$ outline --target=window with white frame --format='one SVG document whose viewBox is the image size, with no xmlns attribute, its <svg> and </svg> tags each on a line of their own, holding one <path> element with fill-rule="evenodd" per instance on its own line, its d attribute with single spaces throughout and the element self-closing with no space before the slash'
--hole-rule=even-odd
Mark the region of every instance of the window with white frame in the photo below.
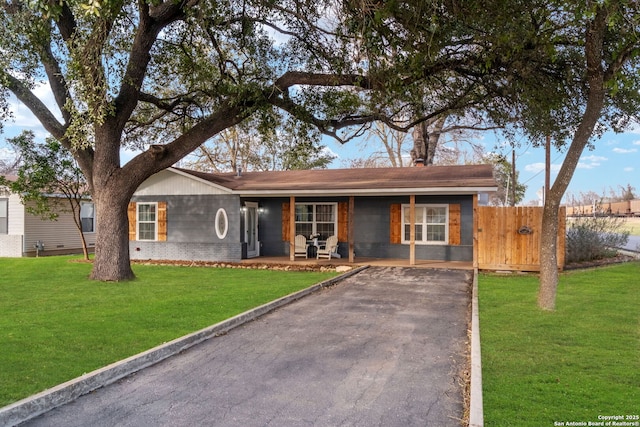
<svg viewBox="0 0 640 427">
<path fill-rule="evenodd" d="M 215 219 L 215 230 L 216 234 L 219 239 L 223 239 L 226 237 L 228 230 L 228 217 L 226 212 L 224 208 L 219 208 L 216 214 Z"/>
<path fill-rule="evenodd" d="M 313 236 L 321 240 L 325 240 L 332 235 L 336 235 L 337 227 L 337 203 L 296 203 L 295 210 L 295 223 L 296 235 L 300 234 L 310 238 Z"/>
<path fill-rule="evenodd" d="M 157 203 L 139 203 L 137 205 L 137 234 L 138 232 L 137 240 L 157 240 Z"/>
<path fill-rule="evenodd" d="M 86 202 L 82 202 L 80 209 L 80 215 L 82 231 L 84 233 L 91 233 L 95 232 L 95 208 L 94 203 Z"/>
<path fill-rule="evenodd" d="M 417 205 L 415 207 L 415 242 L 418 244 L 444 244 L 448 242 L 448 205 Z M 402 205 L 403 211 L 403 243 L 410 243 L 410 205 Z"/>
<path fill-rule="evenodd" d="M 7 234 L 8 232 L 8 199 L 4 198 L 6 199 L 0 199 L 0 234 Z"/>
</svg>

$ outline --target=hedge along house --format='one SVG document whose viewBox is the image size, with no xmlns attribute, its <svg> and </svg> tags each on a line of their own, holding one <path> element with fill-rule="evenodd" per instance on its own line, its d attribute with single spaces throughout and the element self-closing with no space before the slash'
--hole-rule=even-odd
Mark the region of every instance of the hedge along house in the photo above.
<svg viewBox="0 0 640 427">
<path fill-rule="evenodd" d="M 313 256 L 313 242 L 322 242 L 332 235 L 339 237 L 338 253 L 345 261 L 354 262 L 356 258 L 383 258 L 417 260 L 458 261 L 473 261 L 474 251 L 473 214 L 479 195 L 497 190 L 491 165 L 466 165 L 401 168 L 336 169 L 233 173 L 206 173 L 170 167 L 150 177 L 136 191 L 129 206 L 129 228 L 131 259 L 213 261 L 236 262 L 246 258 L 287 256 L 294 261 L 294 236 L 303 234 L 310 242 L 309 256 Z"/>
</svg>

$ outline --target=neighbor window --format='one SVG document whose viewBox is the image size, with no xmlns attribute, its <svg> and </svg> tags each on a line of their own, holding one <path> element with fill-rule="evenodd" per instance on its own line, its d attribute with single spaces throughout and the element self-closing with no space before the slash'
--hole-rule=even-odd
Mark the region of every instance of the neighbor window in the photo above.
<svg viewBox="0 0 640 427">
<path fill-rule="evenodd" d="M 94 203 L 84 202 L 81 204 L 80 215 L 82 230 L 82 232 L 87 233 L 91 233 L 95 232 L 95 208 Z"/>
<path fill-rule="evenodd" d="M 318 235 L 319 240 L 325 240 L 332 235 L 336 235 L 337 225 L 337 204 L 333 203 L 309 203 L 301 203 L 295 205 L 295 222 L 296 234 L 300 234 L 309 238 L 313 235 Z"/>
<path fill-rule="evenodd" d="M 137 240 L 157 240 L 157 203 L 137 203 L 137 219 L 138 225 L 137 229 L 138 233 Z"/>
<path fill-rule="evenodd" d="M 433 243 L 446 243 L 448 240 L 448 205 L 415 205 L 415 242 L 424 244 Z M 410 205 L 403 205 L 403 243 L 410 243 Z"/>
<path fill-rule="evenodd" d="M 8 232 L 8 199 L 0 199 L 0 234 L 7 234 Z"/>
</svg>

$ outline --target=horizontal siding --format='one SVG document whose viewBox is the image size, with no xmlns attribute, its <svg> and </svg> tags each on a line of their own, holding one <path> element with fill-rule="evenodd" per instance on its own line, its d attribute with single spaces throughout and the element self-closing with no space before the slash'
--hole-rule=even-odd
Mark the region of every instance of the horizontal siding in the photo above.
<svg viewBox="0 0 640 427">
<path fill-rule="evenodd" d="M 17 195 L 13 194 L 9 196 L 8 211 L 8 235 L 18 235 L 22 236 L 24 234 L 25 218 L 25 209 L 21 202 L 20 197 Z"/>
<path fill-rule="evenodd" d="M 182 195 L 196 195 L 229 194 L 229 192 L 193 178 L 186 177 L 170 171 L 164 170 L 152 176 L 143 182 L 138 188 L 134 194 L 136 196 L 159 196 Z"/>
<path fill-rule="evenodd" d="M 45 251 L 80 249 L 82 248 L 82 244 L 77 227 L 74 222 L 72 214 L 67 212 L 60 212 L 57 221 L 44 220 L 37 216 L 29 214 L 25 215 L 25 227 L 24 252 L 35 252 L 34 246 L 38 240 L 43 241 Z M 85 233 L 85 237 L 88 247 L 92 248 L 95 244 L 95 233 Z"/>
</svg>

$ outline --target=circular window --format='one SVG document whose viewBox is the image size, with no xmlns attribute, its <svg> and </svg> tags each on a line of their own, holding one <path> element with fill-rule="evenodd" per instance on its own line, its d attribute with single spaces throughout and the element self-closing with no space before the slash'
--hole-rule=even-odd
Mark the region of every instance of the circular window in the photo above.
<svg viewBox="0 0 640 427">
<path fill-rule="evenodd" d="M 225 238 L 228 230 L 228 219 L 226 211 L 222 208 L 219 208 L 216 214 L 215 221 L 215 230 L 218 238 L 223 239 Z"/>
</svg>

